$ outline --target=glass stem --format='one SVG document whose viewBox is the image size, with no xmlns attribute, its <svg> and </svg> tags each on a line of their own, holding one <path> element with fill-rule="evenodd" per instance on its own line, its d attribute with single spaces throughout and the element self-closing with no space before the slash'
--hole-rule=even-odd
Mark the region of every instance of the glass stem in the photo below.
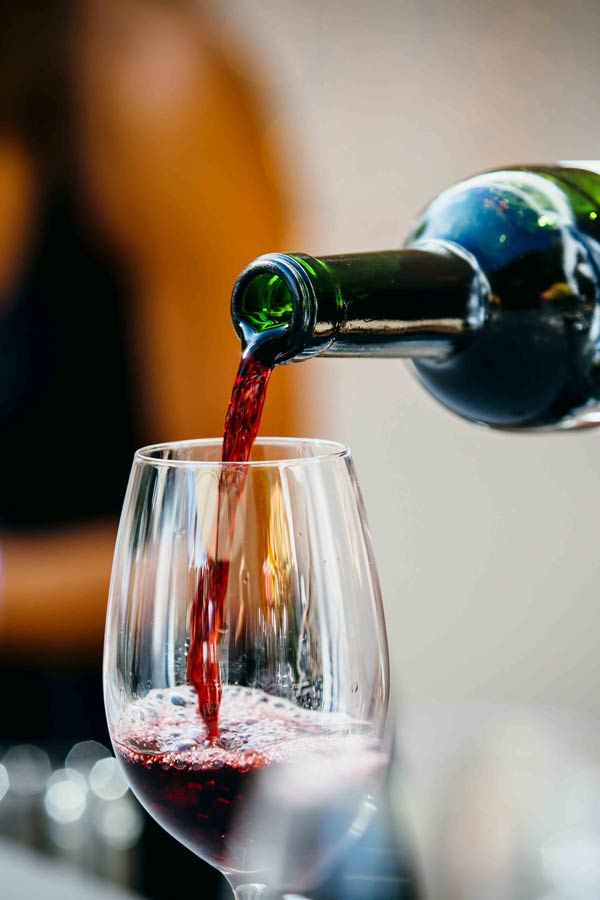
<svg viewBox="0 0 600 900">
<path fill-rule="evenodd" d="M 258 883 L 250 883 L 252 884 L 240 885 L 234 888 L 234 894 L 235 900 L 274 900 L 273 896 L 266 885 Z"/>
</svg>

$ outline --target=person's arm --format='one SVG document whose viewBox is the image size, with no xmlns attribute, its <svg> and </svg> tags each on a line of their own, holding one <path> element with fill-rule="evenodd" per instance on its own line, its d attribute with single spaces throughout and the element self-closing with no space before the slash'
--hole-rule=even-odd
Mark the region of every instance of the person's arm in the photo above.
<svg viewBox="0 0 600 900">
<path fill-rule="evenodd" d="M 15 284 L 21 273 L 23 259 L 28 247 L 30 234 L 35 213 L 35 176 L 32 162 L 22 143 L 14 136 L 6 134 L 0 137 L 0 313 L 12 294 Z"/>
<path fill-rule="evenodd" d="M 97 647 L 101 641 L 107 602 L 110 573 L 117 526 L 112 523 L 94 523 L 30 536 L 0 535 L 0 648 L 12 648 L 20 653 L 27 649 L 43 654 L 55 654 L 59 650 L 85 654 L 91 646 Z"/>
</svg>

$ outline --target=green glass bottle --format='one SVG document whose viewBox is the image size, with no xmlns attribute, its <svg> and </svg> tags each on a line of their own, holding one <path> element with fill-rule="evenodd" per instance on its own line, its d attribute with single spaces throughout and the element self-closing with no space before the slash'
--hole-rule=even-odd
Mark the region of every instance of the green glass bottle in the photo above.
<svg viewBox="0 0 600 900">
<path fill-rule="evenodd" d="M 252 262 L 240 275 L 232 293 L 232 320 L 243 344 L 270 366 L 313 356 L 396 356 L 410 358 L 423 385 L 447 407 L 467 419 L 500 428 L 567 427 L 600 423 L 600 164 L 574 163 L 560 166 L 517 166 L 476 176 L 441 193 L 422 213 L 402 250 L 316 258 L 303 254 L 268 254 Z"/>
</svg>

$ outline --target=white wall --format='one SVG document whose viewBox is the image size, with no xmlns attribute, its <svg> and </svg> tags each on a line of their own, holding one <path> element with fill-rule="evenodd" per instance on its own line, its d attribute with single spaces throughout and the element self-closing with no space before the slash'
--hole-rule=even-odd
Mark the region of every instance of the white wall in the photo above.
<svg viewBox="0 0 600 900">
<path fill-rule="evenodd" d="M 600 614 L 597 595 L 600 578 L 600 434 L 529 437 L 490 434 L 451 417 L 426 396 L 401 362 L 320 360 L 306 364 L 305 375 L 311 387 L 306 431 L 347 441 L 353 449 L 368 508 L 382 578 L 397 685 L 407 699 L 477 698 L 549 702 L 600 710 Z M 597 100 L 600 81 L 600 2 L 543 0 L 488 2 L 349 0 L 218 0 L 223 16 L 256 56 L 259 74 L 276 103 L 272 128 L 283 131 L 291 145 L 290 186 L 304 195 L 295 226 L 303 246 L 290 248 L 322 253 L 398 246 L 417 210 L 440 189 L 474 172 L 502 163 L 597 157 L 600 153 L 600 119 Z"/>
</svg>

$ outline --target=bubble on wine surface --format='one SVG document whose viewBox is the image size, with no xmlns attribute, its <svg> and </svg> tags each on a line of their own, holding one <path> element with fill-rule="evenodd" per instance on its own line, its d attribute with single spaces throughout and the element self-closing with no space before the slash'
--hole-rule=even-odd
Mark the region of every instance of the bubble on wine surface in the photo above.
<svg viewBox="0 0 600 900">
<path fill-rule="evenodd" d="M 355 720 L 343 713 L 331 713 L 304 708 L 289 700 L 247 687 L 224 686 L 219 717 L 219 741 L 210 743 L 204 721 L 197 711 L 196 695 L 192 685 L 150 691 L 143 699 L 134 701 L 127 706 L 115 730 L 115 737 L 118 744 L 131 751 L 144 754 L 146 764 L 151 764 L 153 756 L 177 765 L 182 761 L 177 758 L 182 753 L 187 764 L 200 763 L 202 768 L 227 764 L 239 767 L 247 764 L 250 756 L 250 765 L 268 765 L 275 762 L 298 762 L 309 757 L 334 757 L 347 748 L 358 754 L 356 739 L 359 734 L 360 750 L 376 749 L 378 743 L 371 724 Z"/>
</svg>

